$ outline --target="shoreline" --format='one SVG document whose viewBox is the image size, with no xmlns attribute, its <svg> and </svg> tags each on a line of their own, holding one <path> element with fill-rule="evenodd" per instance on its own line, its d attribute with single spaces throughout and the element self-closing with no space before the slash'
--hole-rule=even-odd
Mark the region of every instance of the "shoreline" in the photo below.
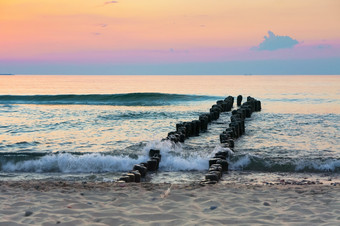
<svg viewBox="0 0 340 226">
<path fill-rule="evenodd" d="M 221 179 L 222 183 L 231 183 L 249 185 L 255 185 L 270 184 L 268 185 L 291 184 L 317 184 L 332 185 L 332 183 L 340 183 L 340 172 L 320 172 L 316 173 L 308 172 L 276 172 L 254 171 L 240 171 L 230 170 L 225 172 Z M 23 173 L 18 172 L 10 173 L 4 173 L 6 172 L 0 174 L 0 182 L 28 182 L 33 181 L 52 182 L 56 182 L 60 181 L 67 182 L 117 182 L 123 172 L 91 173 L 29 173 L 31 172 Z M 201 171 L 162 171 L 152 172 L 140 182 L 159 184 L 167 183 L 176 184 L 186 184 L 199 183 L 204 177 L 204 176 L 208 171 L 205 170 Z"/>
<path fill-rule="evenodd" d="M 76 193 L 79 190 L 95 190 L 99 189 L 108 190 L 113 190 L 121 188 L 146 188 L 150 189 L 167 188 L 169 187 L 179 189 L 201 189 L 205 187 L 215 188 L 239 188 L 243 189 L 262 188 L 285 189 L 300 188 L 329 188 L 340 189 L 340 182 L 330 182 L 327 184 L 307 180 L 293 183 L 269 183 L 255 184 L 230 182 L 222 180 L 218 183 L 214 184 L 204 184 L 199 182 L 181 183 L 163 183 L 141 182 L 137 183 L 133 182 L 128 183 L 119 181 L 109 182 L 102 182 L 98 181 L 94 182 L 80 181 L 70 181 L 60 180 L 56 181 L 48 180 L 36 180 L 24 181 L 0 181 L 0 189 L 3 191 L 7 189 L 16 189 L 26 191 L 35 191 L 46 192 L 58 190 L 71 190 Z"/>
<path fill-rule="evenodd" d="M 246 182 L 244 183 L 240 183 L 233 181 L 229 182 L 222 179 L 219 183 L 213 184 L 209 184 L 199 183 L 201 181 L 184 183 L 165 183 L 141 182 L 137 183 L 133 182 L 112 181 L 108 182 L 98 181 L 76 181 L 60 180 L 56 181 L 52 180 L 29 180 L 7 181 L 0 181 L 0 187 L 1 191 L 19 190 L 24 191 L 38 191 L 42 192 L 65 191 L 76 192 L 80 191 L 105 190 L 113 190 L 127 188 L 143 188 L 151 190 L 164 189 L 168 189 L 171 185 L 171 189 L 189 189 L 195 190 L 204 189 L 205 187 L 221 189 L 222 188 L 258 189 L 282 189 L 286 190 L 299 188 L 303 189 L 307 188 L 314 189 L 339 189 L 340 192 L 340 182 L 327 181 L 328 183 L 310 180 L 290 181 L 282 181 L 274 183 L 273 182 L 251 183 Z"/>
<path fill-rule="evenodd" d="M 323 184 L 295 185 L 287 184 L 273 185 L 269 184 L 257 185 L 251 185 L 232 183 L 221 181 L 217 184 L 203 186 L 198 183 L 182 184 L 156 183 L 81 182 L 61 181 L 0 181 L 0 225 L 25 225 L 29 224 L 42 225 L 129 225 L 133 224 L 190 225 L 213 224 L 287 224 L 291 225 L 312 224 L 318 224 L 337 225 L 340 220 L 340 184 L 330 185 Z"/>
</svg>

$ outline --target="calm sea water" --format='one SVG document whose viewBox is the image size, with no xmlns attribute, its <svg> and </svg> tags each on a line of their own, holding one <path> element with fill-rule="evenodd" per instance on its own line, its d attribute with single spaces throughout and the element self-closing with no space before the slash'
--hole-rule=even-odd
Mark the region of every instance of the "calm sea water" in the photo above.
<svg viewBox="0 0 340 226">
<path fill-rule="evenodd" d="M 233 172 L 253 173 L 285 173 L 296 174 L 303 173 L 316 174 L 321 173 L 340 174 L 340 76 L 37 76 L 18 76 L 0 76 L 0 180 L 44 178 L 68 178 L 104 180 L 114 180 L 120 172 L 132 169 L 133 165 L 148 159 L 148 149 L 153 148 L 161 148 L 162 158 L 159 174 L 152 174 L 151 181 L 188 181 L 201 178 L 208 167 L 208 159 L 221 148 L 219 144 L 219 135 L 228 125 L 230 118 L 230 112 L 222 113 L 220 119 L 208 126 L 209 130 L 197 137 L 192 137 L 182 144 L 176 144 L 161 141 L 169 132 L 174 130 L 177 122 L 198 119 L 199 114 L 207 112 L 216 101 L 230 95 L 235 97 L 240 94 L 245 98 L 250 95 L 262 101 L 262 111 L 255 113 L 246 122 L 246 134 L 236 141 L 233 155 L 229 158 L 230 168 Z"/>
</svg>

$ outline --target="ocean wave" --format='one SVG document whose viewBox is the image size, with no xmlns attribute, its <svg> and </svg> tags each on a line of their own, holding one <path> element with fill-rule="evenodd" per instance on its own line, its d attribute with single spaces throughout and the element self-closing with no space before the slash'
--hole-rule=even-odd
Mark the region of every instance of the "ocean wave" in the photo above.
<svg viewBox="0 0 340 226">
<path fill-rule="evenodd" d="M 170 105 L 175 104 L 179 102 L 192 101 L 196 101 L 215 100 L 222 97 L 202 95 L 171 94 L 163 93 L 129 93 L 125 94 L 76 94 L 54 95 L 0 95 L 0 104 L 35 104 L 58 105 L 102 105 L 125 106 L 157 106 Z"/>
<path fill-rule="evenodd" d="M 1 153 L 0 158 L 0 172 L 23 172 L 46 173 L 52 172 L 65 173 L 92 173 L 115 172 L 128 171 L 132 169 L 134 164 L 145 162 L 149 159 L 148 153 L 150 149 L 160 149 L 162 156 L 162 160 L 160 163 L 160 171 L 183 171 L 204 170 L 208 169 L 208 161 L 211 155 L 207 153 L 198 153 L 196 152 L 184 153 L 181 144 L 176 144 L 170 141 L 163 141 L 155 140 L 147 143 L 143 149 L 141 155 L 132 155 L 128 156 L 124 155 L 117 155 L 98 153 L 55 153 L 49 154 L 45 153 Z"/>
<path fill-rule="evenodd" d="M 244 170 L 251 171 L 274 172 L 308 172 L 312 173 L 331 172 L 340 172 L 340 159 L 333 159 L 331 158 L 325 159 L 272 159 L 268 158 L 264 159 L 260 157 L 255 155 L 248 154 L 246 155 L 238 156 L 234 156 L 230 159 L 229 164 L 230 162 L 229 169 L 232 170 Z"/>
<path fill-rule="evenodd" d="M 94 173 L 117 172 L 128 171 L 132 169 L 134 164 L 145 162 L 149 159 L 148 154 L 149 148 L 156 148 L 161 150 L 162 156 L 159 171 L 206 171 L 209 167 L 208 163 L 213 154 L 222 149 L 217 146 L 210 154 L 197 152 L 184 153 L 181 146 L 170 142 L 151 142 L 145 146 L 142 155 L 136 156 L 116 155 L 97 153 L 78 154 L 74 153 L 65 153 L 45 154 L 41 153 L 33 154 L 10 154 L 0 156 L 0 172 L 23 172 L 46 173 L 54 172 L 63 173 Z M 249 154 L 236 156 L 230 149 L 230 156 L 227 160 L 229 163 L 229 170 L 238 171 L 278 172 L 302 172 L 311 173 L 334 172 L 340 172 L 340 159 L 327 159 L 323 160 L 319 159 L 264 159 L 258 156 Z"/>
<path fill-rule="evenodd" d="M 14 161 L 3 162 L 1 168 L 1 172 L 23 172 L 46 173 L 52 172 L 65 173 L 94 173 L 115 172 L 119 172 L 132 170 L 134 164 L 137 164 L 142 162 L 146 162 L 149 158 L 148 156 L 139 156 L 136 158 L 132 158 L 128 156 L 114 156 L 99 154 L 94 154 L 74 155 L 67 153 L 63 153 L 61 154 L 53 154 L 42 156 L 41 158 L 21 161 L 14 162 Z M 180 171 L 203 170 L 208 169 L 208 157 L 194 156 L 190 156 L 187 158 L 182 158 L 181 156 L 167 155 L 162 155 L 162 160 L 160 163 L 160 171 Z"/>
<path fill-rule="evenodd" d="M 296 103 L 303 103 L 314 104 L 333 103 L 339 103 L 339 99 L 332 99 L 328 97 L 326 98 L 309 98 L 302 95 L 301 97 L 293 98 L 263 98 L 260 100 L 267 102 L 277 102 Z"/>
<path fill-rule="evenodd" d="M 184 117 L 188 115 L 188 112 L 184 111 L 185 112 L 178 112 L 180 111 L 174 112 L 153 111 L 127 111 L 129 110 L 121 111 L 117 110 L 113 113 L 100 115 L 96 116 L 100 119 L 107 120 L 119 120 L 140 119 L 158 119 L 173 118 L 175 113 L 177 117 L 180 116 L 184 116 Z"/>
<path fill-rule="evenodd" d="M 43 173 L 50 172 L 73 173 L 92 173 L 113 172 L 126 171 L 131 170 L 133 165 L 147 160 L 147 156 L 141 156 L 136 159 L 132 158 L 128 156 L 112 156 L 94 153 L 94 154 L 75 155 L 67 153 L 62 153 L 58 154 L 54 154 L 46 155 L 40 158 L 36 159 L 15 162 L 11 161 L 2 164 L 1 170 L 4 172 L 28 172 Z"/>
</svg>

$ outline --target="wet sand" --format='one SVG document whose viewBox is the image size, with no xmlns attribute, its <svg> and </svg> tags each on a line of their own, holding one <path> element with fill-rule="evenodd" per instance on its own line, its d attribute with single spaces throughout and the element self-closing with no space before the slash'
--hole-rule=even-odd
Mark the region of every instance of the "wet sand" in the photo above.
<svg viewBox="0 0 340 226">
<path fill-rule="evenodd" d="M 320 184 L 310 183 L 288 184 L 283 182 L 275 184 L 256 184 L 250 185 L 222 182 L 217 184 L 203 186 L 197 183 L 187 184 L 123 183 L 47 181 L 23 181 L 17 182 L 1 181 L 0 186 L 0 225 L 25 225 L 29 224 L 40 225 L 158 225 L 193 225 L 216 224 L 228 224 L 247 225 L 251 224 L 286 225 L 340 225 L 340 187 L 339 183 Z"/>
</svg>

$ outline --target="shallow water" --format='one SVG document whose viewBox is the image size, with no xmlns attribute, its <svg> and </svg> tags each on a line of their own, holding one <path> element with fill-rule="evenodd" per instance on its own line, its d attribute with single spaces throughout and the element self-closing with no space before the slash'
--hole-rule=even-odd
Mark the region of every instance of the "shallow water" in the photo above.
<svg viewBox="0 0 340 226">
<path fill-rule="evenodd" d="M 328 173 L 339 174 L 340 168 L 340 76 L 0 76 L 0 179 L 13 178 L 21 179 L 70 177 L 87 178 L 89 175 L 98 179 L 103 174 L 109 174 L 109 178 L 114 178 L 118 172 L 131 169 L 133 165 L 147 159 L 147 153 L 150 148 L 161 148 L 162 160 L 160 167 L 160 174 L 154 174 L 150 180 L 159 181 L 165 177 L 176 178 L 181 181 L 189 181 L 203 174 L 208 167 L 208 159 L 219 150 L 219 134 L 229 125 L 230 113 L 223 113 L 219 120 L 209 125 L 209 130 L 198 137 L 192 137 L 183 144 L 173 144 L 169 142 L 159 142 L 169 132 L 174 130 L 177 122 L 197 119 L 199 114 L 207 112 L 216 101 L 230 95 L 235 97 L 240 94 L 245 98 L 250 95 L 262 101 L 262 111 L 253 114 L 246 122 L 246 134 L 236 141 L 234 153 L 229 159 L 230 169 L 236 172 L 287 173 Z M 175 172 L 181 172 L 181 177 Z"/>
</svg>

